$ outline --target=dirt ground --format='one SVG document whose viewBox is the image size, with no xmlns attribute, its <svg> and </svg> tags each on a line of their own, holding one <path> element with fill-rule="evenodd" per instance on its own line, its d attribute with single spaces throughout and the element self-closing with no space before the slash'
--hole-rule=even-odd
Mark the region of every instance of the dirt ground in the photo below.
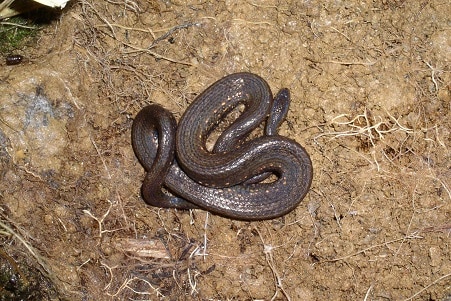
<svg viewBox="0 0 451 301">
<path fill-rule="evenodd" d="M 10 270 L 9 278 L 1 277 L 0 295 L 6 296 L 22 285 L 30 285 L 42 300 L 451 300 L 451 4 L 445 0 L 419 1 L 235 1 L 149 1 L 145 0 L 109 1 L 84 0 L 71 3 L 42 35 L 37 44 L 20 52 L 28 59 L 20 65 L 0 67 L 0 268 Z M 191 101 L 210 84 L 226 74 L 245 70 L 265 77 L 274 92 L 283 87 L 291 89 L 292 105 L 280 133 L 296 140 L 308 150 L 315 168 L 312 189 L 296 210 L 283 217 L 269 221 L 247 222 L 230 220 L 198 210 L 180 211 L 148 207 L 139 195 L 144 172 L 131 149 L 130 130 L 134 115 L 148 103 L 160 103 L 179 118 Z"/>
</svg>

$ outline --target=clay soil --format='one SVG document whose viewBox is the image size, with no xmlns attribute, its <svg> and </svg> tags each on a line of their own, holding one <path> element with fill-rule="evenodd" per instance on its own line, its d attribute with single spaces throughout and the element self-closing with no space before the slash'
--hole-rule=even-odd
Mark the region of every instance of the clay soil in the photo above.
<svg viewBox="0 0 451 301">
<path fill-rule="evenodd" d="M 451 300 L 451 4 L 445 0 L 417 1 L 237 1 L 150 1 L 146 0 L 118 1 L 75 0 L 43 31 L 37 43 L 20 51 L 27 59 L 20 65 L 0 67 L 0 268 L 9 271 L 8 277 L 1 277 L 0 295 L 17 297 L 18 287 L 32 285 L 35 299 L 50 300 Z M 315 169 L 311 190 L 296 210 L 281 218 L 258 222 L 234 221 L 198 210 L 182 211 L 150 207 L 140 198 L 140 187 L 145 173 L 131 149 L 130 130 L 135 114 L 148 103 L 160 103 L 179 118 L 193 99 L 210 84 L 225 75 L 240 71 L 254 72 L 267 80 L 274 93 L 283 86 L 291 89 L 292 105 L 279 133 L 297 140 L 309 152 Z"/>
</svg>

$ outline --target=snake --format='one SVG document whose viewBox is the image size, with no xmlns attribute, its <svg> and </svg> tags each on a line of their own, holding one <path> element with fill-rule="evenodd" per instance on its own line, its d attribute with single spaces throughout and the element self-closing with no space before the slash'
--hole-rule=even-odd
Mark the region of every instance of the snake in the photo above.
<svg viewBox="0 0 451 301">
<path fill-rule="evenodd" d="M 262 77 L 252 73 L 241 72 L 228 75 L 218 80 L 198 95 L 188 107 L 180 119 L 178 125 L 172 113 L 158 104 L 153 104 L 143 107 L 133 121 L 131 133 L 132 146 L 136 156 L 146 172 L 141 189 L 142 198 L 150 205 L 163 208 L 192 209 L 202 209 L 227 218 L 251 221 L 273 219 L 284 215 L 295 209 L 309 191 L 313 176 L 313 169 L 311 159 L 305 149 L 293 139 L 279 135 L 277 129 L 286 117 L 290 102 L 290 93 L 288 89 L 281 89 L 274 98 L 268 84 Z M 233 110 L 242 110 L 242 113 L 224 129 L 217 139 L 212 149 L 206 145 L 211 135 Z M 251 139 L 251 133 L 265 122 L 264 134 Z"/>
</svg>

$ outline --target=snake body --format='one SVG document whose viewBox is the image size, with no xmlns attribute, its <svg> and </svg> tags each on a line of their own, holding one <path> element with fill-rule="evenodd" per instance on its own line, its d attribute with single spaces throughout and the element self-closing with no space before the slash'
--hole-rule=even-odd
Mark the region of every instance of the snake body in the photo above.
<svg viewBox="0 0 451 301">
<path fill-rule="evenodd" d="M 170 112 L 158 105 L 151 105 L 144 108 L 137 114 L 132 127 L 132 143 L 136 156 L 147 172 L 142 187 L 142 195 L 145 201 L 153 206 L 184 209 L 201 208 L 226 217 L 243 220 L 258 220 L 269 219 L 281 216 L 293 210 L 305 196 L 310 187 L 313 173 L 311 160 L 303 147 L 293 140 L 277 134 L 277 129 L 287 114 L 290 98 L 288 89 L 282 89 L 274 99 L 267 83 L 259 76 L 249 73 L 236 73 L 227 76 L 214 83 L 198 96 L 184 113 L 178 125 Z M 244 109 L 240 116 L 220 135 L 211 151 L 206 147 L 207 139 L 220 121 L 226 117 L 228 113 L 239 105 L 243 105 Z M 247 139 L 250 133 L 266 120 L 265 134 L 252 140 Z M 277 178 L 272 181 L 263 181 L 272 173 Z M 170 193 L 163 192 L 162 187 L 166 188 Z"/>
</svg>

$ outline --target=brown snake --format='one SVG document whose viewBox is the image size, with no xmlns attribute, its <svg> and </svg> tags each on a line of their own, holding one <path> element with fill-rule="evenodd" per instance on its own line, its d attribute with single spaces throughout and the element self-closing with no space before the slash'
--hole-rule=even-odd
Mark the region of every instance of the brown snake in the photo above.
<svg viewBox="0 0 451 301">
<path fill-rule="evenodd" d="M 183 115 L 177 128 L 175 119 L 170 112 L 157 105 L 151 105 L 142 109 L 135 118 L 132 128 L 132 144 L 137 157 L 147 172 L 142 187 L 142 194 L 145 201 L 153 206 L 184 209 L 201 208 L 229 218 L 245 220 L 258 220 L 269 219 L 281 216 L 293 210 L 305 196 L 310 187 L 313 174 L 312 164 L 306 150 L 295 141 L 277 134 L 277 129 L 287 113 L 290 99 L 288 89 L 282 89 L 274 99 L 267 83 L 259 76 L 249 73 L 236 73 L 225 77 L 213 84 L 197 97 Z M 219 137 L 212 151 L 207 150 L 206 140 L 217 125 L 228 113 L 239 105 L 244 105 L 244 111 Z M 267 119 L 264 135 L 251 140 L 246 140 L 251 132 L 262 123 Z M 277 178 L 272 181 L 262 181 L 272 174 Z M 162 187 L 166 188 L 171 194 L 162 191 Z"/>
</svg>

